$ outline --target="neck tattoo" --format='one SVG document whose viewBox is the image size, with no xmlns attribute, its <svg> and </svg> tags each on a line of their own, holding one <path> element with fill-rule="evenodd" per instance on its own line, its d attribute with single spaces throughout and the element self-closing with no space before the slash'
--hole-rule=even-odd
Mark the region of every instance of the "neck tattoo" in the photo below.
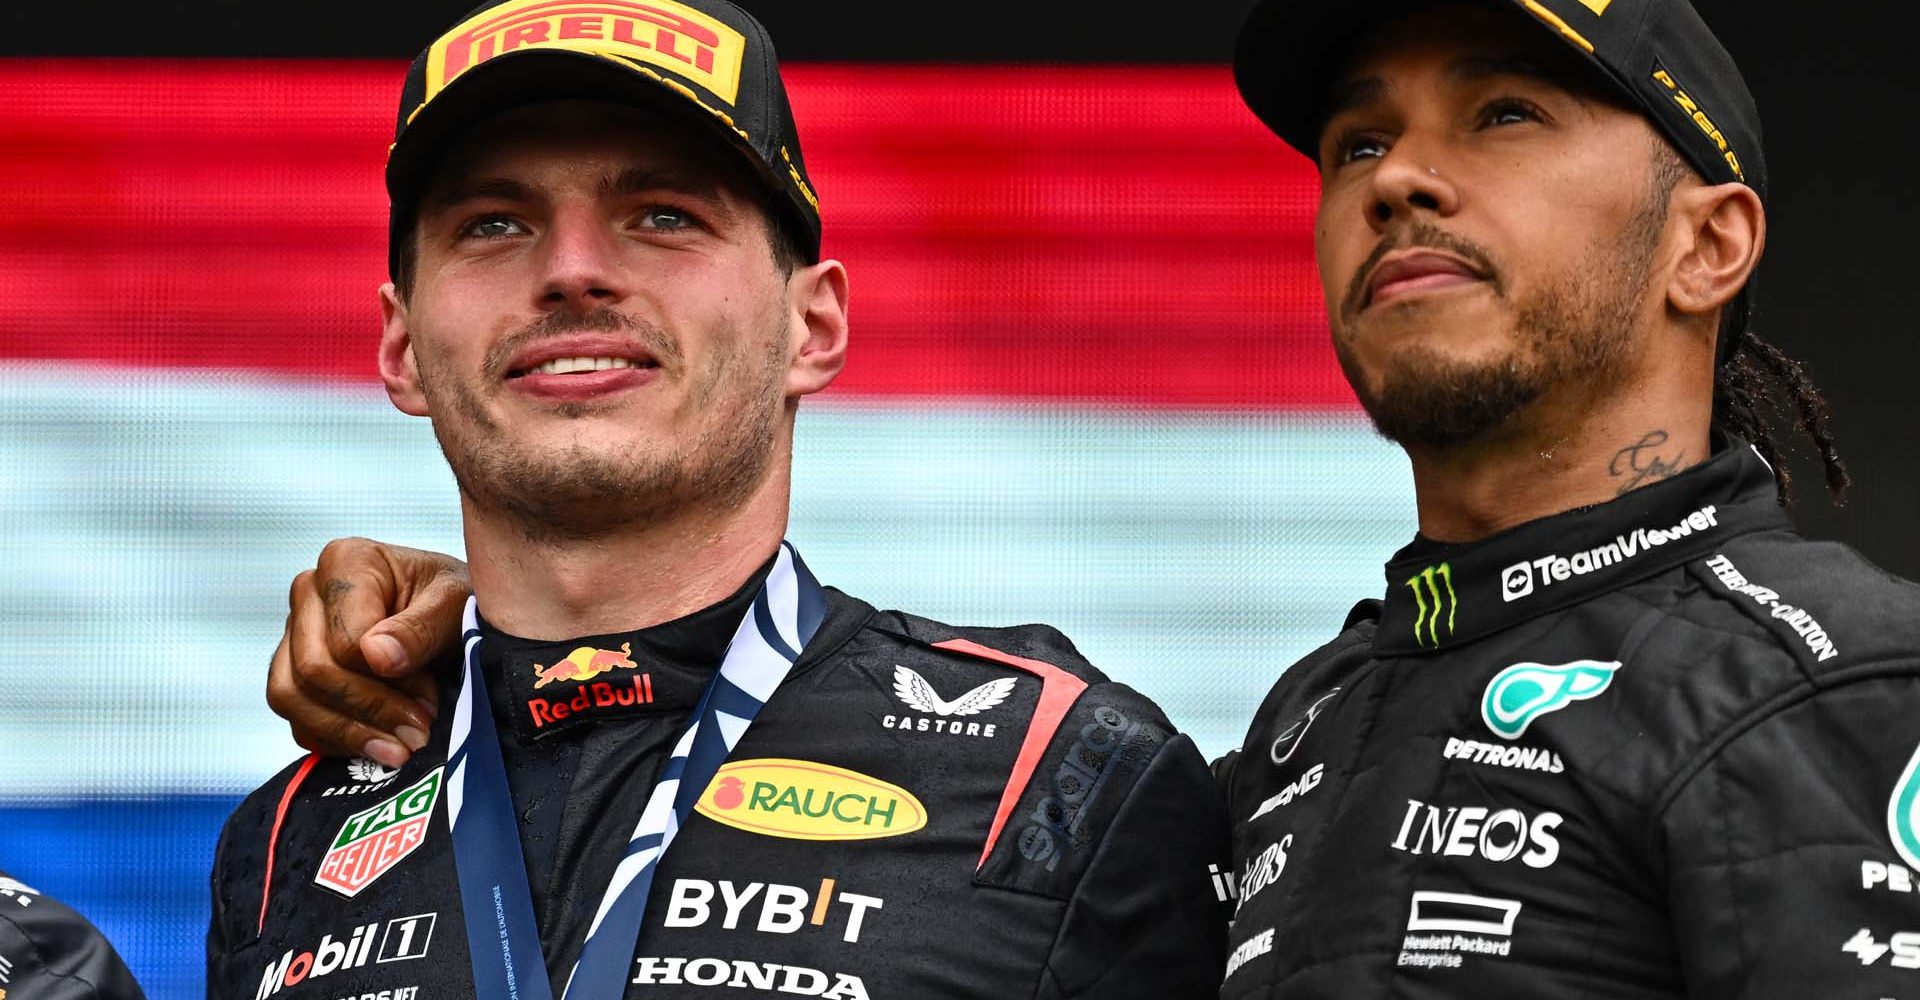
<svg viewBox="0 0 1920 1000">
<path fill-rule="evenodd" d="M 1635 443 L 1620 450 L 1613 457 L 1609 465 L 1609 476 L 1624 480 L 1615 495 L 1623 495 L 1641 486 L 1672 477 L 1684 468 L 1686 457 L 1684 450 L 1670 459 L 1662 457 L 1660 450 L 1671 438 L 1666 430 L 1653 430 Z"/>
</svg>

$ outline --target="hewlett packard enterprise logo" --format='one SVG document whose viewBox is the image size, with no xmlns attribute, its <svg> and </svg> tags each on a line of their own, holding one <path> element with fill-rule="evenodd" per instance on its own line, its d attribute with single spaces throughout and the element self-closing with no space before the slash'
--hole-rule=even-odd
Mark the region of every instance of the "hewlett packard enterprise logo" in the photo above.
<svg viewBox="0 0 1920 1000">
<path fill-rule="evenodd" d="M 1505 602 L 1520 600 L 1540 589 L 1628 561 L 1649 550 L 1689 536 L 1708 532 L 1718 527 L 1716 506 L 1707 505 L 1687 515 L 1671 528 L 1636 528 L 1600 546 L 1567 555 L 1551 555 L 1512 564 L 1501 572 L 1502 597 Z"/>
</svg>

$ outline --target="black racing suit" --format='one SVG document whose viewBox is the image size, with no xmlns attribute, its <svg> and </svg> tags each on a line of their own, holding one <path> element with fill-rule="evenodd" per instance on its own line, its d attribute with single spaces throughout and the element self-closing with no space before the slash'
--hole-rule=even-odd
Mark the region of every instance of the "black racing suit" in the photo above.
<svg viewBox="0 0 1920 1000">
<path fill-rule="evenodd" d="M 0 1000 L 144 1000 L 144 994 L 114 948 L 86 919 L 69 907 L 0 871 Z"/>
<path fill-rule="evenodd" d="M 1223 998 L 1513 998 L 1667 998 L 1857 1000 L 1920 997 L 1920 855 L 1913 762 L 1920 739 L 1920 588 L 1880 571 L 1847 548 L 1796 536 L 1777 503 L 1772 473 L 1749 447 L 1736 445 L 1683 474 L 1598 506 L 1529 523 L 1479 543 L 1447 546 L 1418 539 L 1389 562 L 1387 599 L 1358 606 L 1339 637 L 1287 671 L 1264 702 L 1238 755 L 1226 762 L 1239 896 Z"/>
<path fill-rule="evenodd" d="M 1210 998 L 1224 957 L 1229 825 L 1206 761 L 1145 697 L 1103 678 L 1052 628 L 960 629 L 873 607 L 830 589 L 826 621 L 727 761 L 749 761 L 767 781 L 727 787 L 727 768 L 672 844 L 654 880 L 626 996 L 721 1000 L 776 995 L 915 1000 L 930 998 Z M 308 758 L 256 790 L 229 820 L 217 850 L 209 947 L 209 995 L 240 1000 L 419 1000 L 471 997 L 471 970 L 444 800 L 432 778 L 445 762 L 452 711 L 444 711 L 425 748 L 395 774 L 364 761 Z M 558 997 L 657 773 L 759 585 L 757 579 L 727 602 L 657 629 L 544 644 L 488 633 L 480 645 L 554 995 Z M 789 778 L 835 768 L 830 786 L 855 795 L 830 809 Z M 451 679 L 440 704 L 455 704 Z"/>
</svg>

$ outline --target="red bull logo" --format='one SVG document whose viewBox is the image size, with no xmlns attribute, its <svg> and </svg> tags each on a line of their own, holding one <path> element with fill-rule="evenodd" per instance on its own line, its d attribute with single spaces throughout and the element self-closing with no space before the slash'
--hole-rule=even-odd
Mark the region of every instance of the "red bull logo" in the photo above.
<svg viewBox="0 0 1920 1000">
<path fill-rule="evenodd" d="M 651 705 L 655 700 L 651 674 L 645 671 L 618 681 L 593 680 L 616 670 L 636 670 L 637 666 L 631 655 L 631 643 L 623 643 L 618 651 L 579 646 L 565 658 L 550 666 L 532 664 L 536 679 L 533 688 L 539 689 L 557 681 L 577 682 L 580 686 L 556 698 L 531 697 L 526 701 L 531 720 L 536 729 L 582 714 L 609 709 Z"/>
<path fill-rule="evenodd" d="M 564 659 L 551 666 L 533 665 L 537 678 L 534 688 L 538 689 L 556 681 L 585 681 L 617 669 L 636 669 L 636 664 L 631 658 L 631 643 L 624 643 L 618 652 L 587 647 L 576 648 Z"/>
<path fill-rule="evenodd" d="M 730 105 L 736 101 L 746 46 L 744 36 L 721 20 L 672 0 L 524 0 L 492 7 L 446 33 L 431 46 L 428 57 L 426 100 L 430 102 L 441 90 L 468 69 L 497 56 L 525 49 L 566 49 L 659 68 L 700 85 Z"/>
</svg>

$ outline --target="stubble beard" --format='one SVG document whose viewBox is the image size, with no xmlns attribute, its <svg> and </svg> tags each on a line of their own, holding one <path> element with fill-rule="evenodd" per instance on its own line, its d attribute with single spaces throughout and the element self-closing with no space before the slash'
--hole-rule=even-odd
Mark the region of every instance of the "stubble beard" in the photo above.
<svg viewBox="0 0 1920 1000">
<path fill-rule="evenodd" d="M 1500 358 L 1463 362 L 1419 342 L 1395 350 L 1375 379 L 1369 380 L 1352 354 L 1350 316 L 1335 319 L 1334 339 L 1339 363 L 1378 433 L 1404 447 L 1451 452 L 1507 432 L 1528 407 L 1556 390 L 1570 388 L 1596 399 L 1626 381 L 1638 310 L 1651 276 L 1651 255 L 1659 241 L 1667 210 L 1666 192 L 1656 188 L 1616 241 L 1592 245 L 1578 265 L 1558 273 L 1538 291 L 1515 303 L 1511 348 Z M 1489 284 L 1496 298 L 1508 297 L 1498 278 Z M 1456 238 L 1440 241 L 1443 248 L 1459 250 Z M 1420 229 L 1415 229 L 1409 245 L 1421 245 Z"/>
<path fill-rule="evenodd" d="M 455 413 L 456 419 L 434 419 L 434 432 L 463 496 L 472 506 L 514 525 L 529 542 L 544 544 L 590 540 L 675 518 L 692 511 L 722 512 L 740 507 L 763 482 L 773 458 L 784 405 L 784 338 L 727 338 L 700 372 L 684 367 L 677 346 L 661 332 L 601 313 L 556 325 L 597 330 L 622 329 L 641 333 L 663 368 L 660 379 L 675 375 L 687 379 L 685 410 L 705 415 L 696 434 L 619 454 L 587 447 L 577 440 L 556 449 L 515 442 L 487 412 L 472 383 L 421 363 L 421 384 L 433 413 Z M 578 419 L 609 410 L 611 406 L 569 403 L 555 408 L 563 418 Z M 519 340 L 519 336 L 505 340 L 495 354 L 506 355 Z M 562 332 L 543 328 L 528 333 Z"/>
</svg>

